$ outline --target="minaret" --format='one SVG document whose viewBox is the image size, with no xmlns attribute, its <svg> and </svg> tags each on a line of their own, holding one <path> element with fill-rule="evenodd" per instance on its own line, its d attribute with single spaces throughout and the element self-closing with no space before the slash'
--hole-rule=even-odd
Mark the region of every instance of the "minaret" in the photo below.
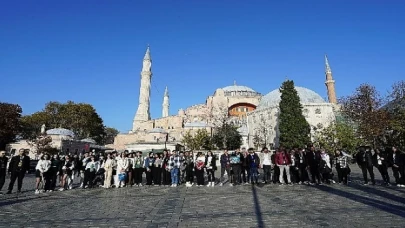
<svg viewBox="0 0 405 228">
<path fill-rule="evenodd" d="M 140 123 L 147 121 L 151 119 L 150 112 L 150 99 L 151 77 L 152 77 L 151 66 L 152 62 L 150 54 L 150 49 L 148 44 L 148 46 L 145 55 L 143 59 L 143 65 L 141 73 L 141 80 L 139 98 L 139 103 L 136 114 L 134 118 L 132 131 L 134 132 L 138 130 L 139 130 L 140 126 L 139 127 Z"/>
<path fill-rule="evenodd" d="M 333 80 L 332 73 L 328 60 L 327 55 L 325 55 L 325 71 L 326 79 L 325 84 L 327 88 L 327 91 L 329 103 L 336 104 L 337 104 L 337 101 L 335 89 L 335 81 Z"/>
<path fill-rule="evenodd" d="M 169 95 L 167 86 L 166 86 L 164 94 L 163 102 L 162 107 L 163 105 L 162 113 L 162 117 L 168 117 L 169 115 Z"/>
</svg>

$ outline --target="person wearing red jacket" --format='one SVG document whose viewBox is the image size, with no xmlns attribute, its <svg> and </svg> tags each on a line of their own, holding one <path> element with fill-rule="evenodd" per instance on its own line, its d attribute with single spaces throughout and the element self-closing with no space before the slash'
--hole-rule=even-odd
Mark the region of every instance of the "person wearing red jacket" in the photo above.
<svg viewBox="0 0 405 228">
<path fill-rule="evenodd" d="M 279 168 L 280 169 L 280 173 L 279 180 L 281 185 L 283 185 L 285 184 L 284 175 L 284 170 L 286 173 L 288 184 L 292 185 L 290 174 L 291 158 L 291 156 L 283 149 L 281 149 L 277 151 L 275 161 L 276 159 L 276 164 Z"/>
</svg>

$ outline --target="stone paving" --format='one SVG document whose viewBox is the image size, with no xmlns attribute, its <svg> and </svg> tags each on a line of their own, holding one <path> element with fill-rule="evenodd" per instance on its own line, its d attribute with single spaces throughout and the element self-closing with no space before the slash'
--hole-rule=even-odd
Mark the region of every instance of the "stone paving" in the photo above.
<svg viewBox="0 0 405 228">
<path fill-rule="evenodd" d="M 194 187 L 188 188 L 181 186 L 176 188 L 152 186 L 148 187 L 134 187 L 115 189 L 77 189 L 61 192 L 46 193 L 35 195 L 33 190 L 34 179 L 33 175 L 26 176 L 22 194 L 0 195 L 0 227 L 146 227 L 276 227 L 405 227 L 405 188 L 374 186 L 363 186 L 359 169 L 353 166 L 352 182 L 347 186 L 335 184 L 319 186 L 293 185 L 295 186 L 261 185 L 253 187 L 249 185 L 237 186 Z M 379 173 L 375 170 L 377 181 L 381 179 Z M 4 186 L 8 187 L 8 180 Z"/>
</svg>

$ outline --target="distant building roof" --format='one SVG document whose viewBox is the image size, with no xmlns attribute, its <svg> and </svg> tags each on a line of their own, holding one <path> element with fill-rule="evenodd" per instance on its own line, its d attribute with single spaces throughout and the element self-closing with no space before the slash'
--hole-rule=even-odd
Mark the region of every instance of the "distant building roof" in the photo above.
<svg viewBox="0 0 405 228">
<path fill-rule="evenodd" d="M 57 135 L 68 136 L 75 137 L 75 135 L 73 131 L 67 129 L 61 128 L 55 128 L 53 129 L 47 130 L 46 133 L 48 135 Z"/>
<path fill-rule="evenodd" d="M 86 138 L 79 141 L 86 142 L 94 144 L 97 144 L 96 141 L 90 138 Z"/>
<path fill-rule="evenodd" d="M 197 127 L 203 128 L 211 126 L 205 122 L 199 121 L 194 121 L 192 122 L 186 123 L 184 124 L 184 128 L 190 128 L 195 127 L 199 128 Z"/>
<path fill-rule="evenodd" d="M 161 133 L 166 134 L 167 133 L 164 129 L 160 128 L 154 128 L 149 131 L 147 132 L 150 133 Z"/>
</svg>

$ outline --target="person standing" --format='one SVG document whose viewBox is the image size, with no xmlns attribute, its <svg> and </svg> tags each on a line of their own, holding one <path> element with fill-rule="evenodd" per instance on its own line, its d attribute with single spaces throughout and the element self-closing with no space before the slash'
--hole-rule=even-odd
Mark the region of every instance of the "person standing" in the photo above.
<svg viewBox="0 0 405 228">
<path fill-rule="evenodd" d="M 281 185 L 283 185 L 285 184 L 284 175 L 284 171 L 286 172 L 286 176 L 287 178 L 288 184 L 292 184 L 290 175 L 291 157 L 284 149 L 281 149 L 276 155 L 276 164 L 279 168 L 280 169 L 280 173 L 279 180 Z"/>
<path fill-rule="evenodd" d="M 273 165 L 271 159 L 271 152 L 270 154 L 267 147 L 265 147 L 262 149 L 262 153 L 260 155 L 260 166 L 263 170 L 263 183 L 266 184 L 271 183 L 272 179 L 271 178 L 271 170 Z"/>
<path fill-rule="evenodd" d="M 297 154 L 296 152 L 296 160 L 299 173 L 299 184 L 300 184 L 304 183 L 309 184 L 308 169 L 307 170 L 308 163 L 307 165 L 305 151 L 304 149 L 300 149 L 299 149 Z"/>
<path fill-rule="evenodd" d="M 339 184 L 343 182 L 343 184 L 347 185 L 348 183 L 348 170 L 349 168 L 347 160 L 347 156 L 341 151 L 337 151 L 336 154 L 336 163 L 335 163 L 338 174 L 338 182 Z"/>
<path fill-rule="evenodd" d="M 162 167 L 163 161 L 160 154 L 155 154 L 155 159 L 153 173 L 153 184 L 156 186 L 160 186 L 162 183 L 161 179 L 162 175 Z"/>
<path fill-rule="evenodd" d="M 3 185 L 4 186 L 6 174 L 7 172 L 6 170 L 8 162 L 8 157 L 7 159 L 5 151 L 0 151 L 0 191 L 2 190 Z M 2 193 L 0 192 L 0 193 L 1 195 Z"/>
<path fill-rule="evenodd" d="M 108 152 L 106 161 L 104 163 L 105 176 L 104 183 L 103 187 L 108 189 L 109 188 L 111 187 L 111 183 L 112 177 L 113 168 L 115 160 L 111 158 L 111 153 L 109 153 Z"/>
<path fill-rule="evenodd" d="M 134 156 L 134 167 L 133 165 L 134 171 L 134 181 L 136 186 L 142 186 L 142 175 L 144 170 L 143 165 L 143 160 L 142 153 L 143 152 L 139 151 L 136 154 L 135 158 Z"/>
<path fill-rule="evenodd" d="M 385 152 L 381 152 L 379 149 L 375 149 L 375 152 L 373 156 L 372 155 L 373 164 L 379 171 L 381 175 L 384 182 L 384 185 L 389 186 L 390 184 L 390 178 L 388 172 L 387 157 Z"/>
<path fill-rule="evenodd" d="M 374 177 L 373 166 L 372 156 L 371 152 L 368 148 L 360 147 L 359 151 L 356 156 L 357 163 L 362 171 L 364 181 L 364 185 L 368 185 L 368 179 L 367 170 L 369 174 L 373 185 L 375 185 L 375 181 Z"/>
<path fill-rule="evenodd" d="M 171 187 L 177 187 L 179 183 L 179 171 L 182 161 L 181 157 L 173 150 L 172 153 L 171 157 L 170 155 L 168 170 L 170 170 L 172 183 Z"/>
<path fill-rule="evenodd" d="M 84 189 L 88 187 L 88 188 L 92 188 L 93 186 L 93 182 L 96 172 L 98 164 L 95 160 L 95 158 L 92 154 L 90 157 L 90 161 L 86 163 L 85 171 L 84 175 L 84 179 L 82 188 Z"/>
<path fill-rule="evenodd" d="M 259 156 L 255 153 L 253 148 L 249 148 L 248 151 L 249 154 L 247 158 L 247 161 L 249 165 L 250 169 L 250 177 L 249 175 L 250 182 L 253 186 L 254 183 L 258 184 L 258 168 L 260 164 L 260 160 Z"/>
<path fill-rule="evenodd" d="M 319 152 L 315 151 L 315 147 L 311 145 L 309 151 L 306 152 L 306 159 L 308 167 L 307 167 L 309 170 L 311 174 L 311 184 L 320 184 L 321 182 L 321 178 L 319 170 L 319 166 L 321 158 Z"/>
<path fill-rule="evenodd" d="M 197 180 L 197 186 L 203 186 L 204 184 L 204 173 L 205 161 L 205 157 L 203 153 L 201 152 L 199 152 L 196 157 L 195 166 L 195 172 Z"/>
<path fill-rule="evenodd" d="M 153 171 L 155 159 L 154 157 L 154 153 L 150 151 L 149 156 L 150 157 L 146 157 L 144 161 L 144 167 L 146 170 L 146 185 L 152 185 L 153 177 Z"/>
<path fill-rule="evenodd" d="M 44 184 L 43 185 L 42 187 L 44 188 L 45 192 L 50 190 L 51 184 L 50 179 L 50 175 L 51 162 L 48 154 L 44 154 L 38 162 L 36 168 L 36 174 L 35 172 L 36 180 L 36 187 L 35 194 L 38 194 L 43 191 L 41 190 L 40 189 L 40 183 Z"/>
<path fill-rule="evenodd" d="M 206 156 L 205 159 L 205 165 L 208 178 L 208 183 L 207 187 L 211 187 L 210 186 L 214 187 L 215 183 L 215 172 L 217 168 L 216 165 L 216 158 L 211 151 L 208 151 Z"/>
<path fill-rule="evenodd" d="M 242 150 L 241 155 L 242 153 L 241 160 L 241 164 L 242 162 L 241 168 L 242 166 L 241 174 L 242 172 L 241 178 L 241 182 L 240 180 L 241 184 L 243 180 L 244 184 L 248 184 L 249 180 L 250 173 L 250 169 L 247 163 L 248 151 L 247 153 L 246 148 L 243 147 Z"/>
<path fill-rule="evenodd" d="M 24 149 L 20 149 L 19 151 L 19 155 L 13 157 L 10 162 L 9 167 L 9 171 L 11 174 L 10 181 L 8 189 L 7 194 L 11 194 L 16 180 L 18 179 L 18 184 L 17 182 L 18 188 L 18 193 L 20 193 L 22 188 L 23 180 L 25 176 L 26 173 L 28 173 L 30 166 L 30 161 L 29 157 L 25 155 L 25 151 Z"/>
<path fill-rule="evenodd" d="M 393 148 L 392 146 L 392 151 L 391 162 L 393 174 L 396 181 L 397 186 L 400 187 L 405 187 L 405 154 L 399 150 L 398 150 L 396 146 L 394 146 Z"/>
<path fill-rule="evenodd" d="M 162 173 L 163 177 L 163 185 L 170 185 L 171 183 L 171 175 L 169 170 L 168 169 L 168 164 L 170 156 L 168 150 L 165 149 L 163 153 Z"/>
<path fill-rule="evenodd" d="M 61 162 L 59 156 L 60 155 L 55 154 L 51 160 L 51 166 L 50 170 L 51 184 L 50 191 L 55 191 L 56 186 L 59 174 L 59 172 L 61 168 Z"/>
<path fill-rule="evenodd" d="M 186 187 L 190 187 L 193 186 L 194 178 L 194 171 L 193 173 L 194 167 L 194 162 L 193 153 L 191 152 L 185 152 L 184 155 L 184 161 L 181 165 L 181 167 L 185 167 L 184 168 L 183 174 L 185 171 L 186 179 Z"/>
<path fill-rule="evenodd" d="M 121 153 L 121 159 L 118 160 L 117 165 L 117 172 L 119 176 L 118 179 L 118 185 L 115 187 L 119 188 L 127 186 L 126 185 L 127 173 L 129 165 L 129 161 L 127 157 L 125 152 Z"/>
<path fill-rule="evenodd" d="M 224 152 L 221 156 L 220 158 L 221 170 L 221 177 L 220 181 L 221 181 L 220 185 L 221 187 L 224 183 L 224 179 L 225 171 L 228 175 L 228 180 L 230 180 L 230 156 L 228 152 L 228 150 L 224 150 Z"/>
</svg>

